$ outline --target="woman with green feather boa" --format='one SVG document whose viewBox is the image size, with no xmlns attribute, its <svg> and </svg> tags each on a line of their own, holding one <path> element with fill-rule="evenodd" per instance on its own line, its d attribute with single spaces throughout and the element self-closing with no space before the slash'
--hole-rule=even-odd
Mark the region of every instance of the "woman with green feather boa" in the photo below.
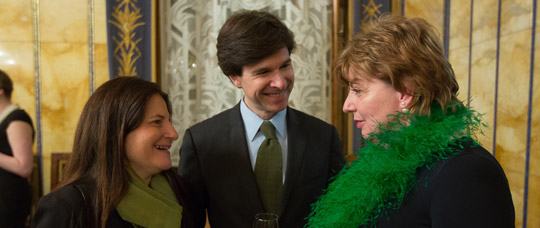
<svg viewBox="0 0 540 228">
<path fill-rule="evenodd" d="M 205 221 L 196 221 L 193 212 L 198 209 L 194 202 L 196 195 L 185 181 L 172 170 L 169 149 L 173 141 L 177 139 L 178 135 L 170 120 L 171 109 L 168 95 L 161 91 L 157 84 L 134 77 L 119 77 L 106 82 L 95 91 L 84 107 L 76 130 L 73 150 L 64 170 L 63 179 L 58 188 L 40 199 L 37 209 L 32 222 L 32 227 L 93 228 L 100 227 L 119 227 L 176 228 L 203 227 Z"/>
<path fill-rule="evenodd" d="M 357 159 L 338 174 L 314 206 L 306 227 L 377 227 L 381 228 L 392 227 L 468 227 L 481 228 L 514 227 L 515 213 L 507 179 L 502 168 L 493 156 L 474 140 L 474 135 L 483 125 L 480 115 L 457 99 L 458 84 L 451 66 L 445 57 L 441 43 L 433 27 L 423 19 L 384 15 L 352 39 L 337 60 L 336 70 L 341 79 L 349 85 L 350 90 L 343 107 L 343 112 L 352 113 L 357 127 L 361 129 L 366 145 L 356 153 Z"/>
</svg>

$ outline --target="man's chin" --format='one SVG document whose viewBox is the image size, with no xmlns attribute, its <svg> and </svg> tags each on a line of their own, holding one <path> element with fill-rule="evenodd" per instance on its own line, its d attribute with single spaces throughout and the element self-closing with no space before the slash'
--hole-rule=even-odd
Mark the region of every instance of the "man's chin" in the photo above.
<svg viewBox="0 0 540 228">
<path fill-rule="evenodd" d="M 287 108 L 287 104 L 283 105 L 277 105 L 269 107 L 269 110 L 271 110 L 276 113 L 282 111 Z"/>
</svg>

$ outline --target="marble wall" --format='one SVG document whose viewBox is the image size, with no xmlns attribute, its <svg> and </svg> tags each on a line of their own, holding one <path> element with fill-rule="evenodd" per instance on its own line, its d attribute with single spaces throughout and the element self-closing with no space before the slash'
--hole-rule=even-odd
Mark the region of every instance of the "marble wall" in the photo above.
<svg viewBox="0 0 540 228">
<path fill-rule="evenodd" d="M 0 0 L 0 21 L 5 22 L 0 24 L 0 68 L 6 71 L 14 81 L 14 92 L 12 98 L 14 102 L 20 104 L 31 116 L 37 133 L 35 151 L 42 156 L 43 193 L 48 193 L 50 189 L 51 171 L 51 152 L 70 152 L 73 142 L 75 128 L 83 107 L 91 93 L 91 85 L 95 88 L 108 80 L 108 71 L 106 37 L 105 1 L 81 0 L 21 0 L 17 1 L 5 0 Z"/>
<path fill-rule="evenodd" d="M 484 135 L 479 136 L 480 141 L 498 160 L 507 174 L 516 211 L 516 227 L 540 227 L 540 144 L 539 140 L 540 120 L 540 63 L 537 55 L 538 31 L 537 26 L 540 22 L 537 15 L 536 1 L 524 0 L 504 0 L 500 1 L 488 0 L 436 0 L 432 1 L 418 0 L 403 0 L 405 16 L 425 18 L 441 32 L 441 38 L 449 39 L 449 57 L 460 85 L 460 98 L 464 100 L 471 98 L 470 105 L 483 114 L 488 127 L 484 129 Z M 449 20 L 448 26 L 444 25 L 445 9 Z M 449 37 L 442 37 L 447 28 Z"/>
<path fill-rule="evenodd" d="M 0 3 L 0 21 L 5 22 L 0 24 L 0 68 L 8 74 L 13 81 L 14 87 L 12 97 L 12 101 L 19 104 L 29 113 L 33 120 L 35 120 L 35 110 L 34 87 L 33 36 L 31 1 L 14 1 L 2 0 Z M 4 23 L 9 21 L 11 23 Z"/>
</svg>

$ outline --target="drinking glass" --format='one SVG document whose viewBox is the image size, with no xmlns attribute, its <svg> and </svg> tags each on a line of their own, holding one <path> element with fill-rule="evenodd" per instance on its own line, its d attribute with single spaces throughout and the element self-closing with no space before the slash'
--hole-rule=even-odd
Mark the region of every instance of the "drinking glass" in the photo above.
<svg viewBox="0 0 540 228">
<path fill-rule="evenodd" d="M 260 214 L 256 214 L 255 217 L 253 224 L 253 228 L 279 228 L 278 223 L 278 215 L 271 213 L 258 213 Z"/>
</svg>

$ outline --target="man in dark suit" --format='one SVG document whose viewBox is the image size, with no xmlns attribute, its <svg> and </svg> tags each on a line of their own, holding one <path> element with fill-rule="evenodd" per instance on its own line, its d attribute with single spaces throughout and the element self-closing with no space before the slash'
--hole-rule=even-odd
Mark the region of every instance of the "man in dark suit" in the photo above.
<svg viewBox="0 0 540 228">
<path fill-rule="evenodd" d="M 312 205 L 328 185 L 329 179 L 339 171 L 345 163 L 336 129 L 323 121 L 287 106 L 288 99 L 294 85 L 294 74 L 290 54 L 295 48 L 294 35 L 278 18 L 269 13 L 254 11 L 244 11 L 234 15 L 226 21 L 219 33 L 217 43 L 217 52 L 219 65 L 224 73 L 234 85 L 243 90 L 244 96 L 238 105 L 198 124 L 186 130 L 180 152 L 179 174 L 192 183 L 200 191 L 199 203 L 205 207 L 211 227 L 241 228 L 251 227 L 256 213 L 269 212 L 279 215 L 279 223 L 282 228 L 303 227 Z M 203 220 L 206 215 L 205 210 L 195 212 Z"/>
</svg>

